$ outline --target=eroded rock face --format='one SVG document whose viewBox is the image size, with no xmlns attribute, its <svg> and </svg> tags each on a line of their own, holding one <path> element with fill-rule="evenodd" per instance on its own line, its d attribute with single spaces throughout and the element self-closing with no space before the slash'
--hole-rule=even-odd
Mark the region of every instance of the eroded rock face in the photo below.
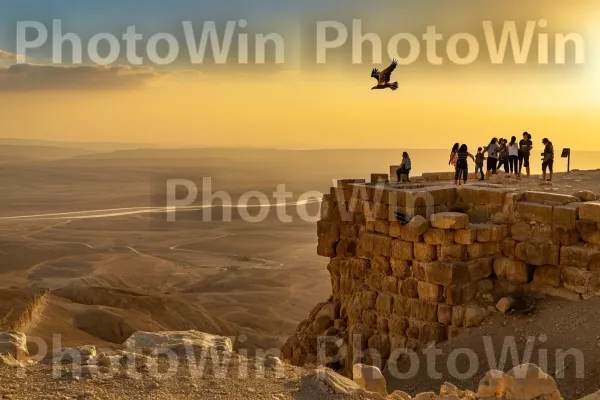
<svg viewBox="0 0 600 400">
<path fill-rule="evenodd" d="M 157 350 L 164 349 L 174 350 L 184 348 L 188 346 L 210 349 L 215 349 L 221 351 L 233 351 L 232 341 L 226 337 L 207 334 L 197 331 L 166 331 L 164 332 L 137 332 L 132 335 L 123 344 L 125 348 L 132 349 L 148 348 Z"/>
<path fill-rule="evenodd" d="M 4 332 L 0 334 L 0 355 L 7 356 L 11 357 L 18 361 L 25 361 L 29 359 L 29 355 L 26 342 L 27 342 L 26 335 L 22 333 L 16 332 Z"/>
</svg>

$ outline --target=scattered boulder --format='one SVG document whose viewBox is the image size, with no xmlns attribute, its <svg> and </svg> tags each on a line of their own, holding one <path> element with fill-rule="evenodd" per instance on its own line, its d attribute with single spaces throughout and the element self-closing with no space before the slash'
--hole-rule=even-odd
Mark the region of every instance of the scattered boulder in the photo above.
<svg viewBox="0 0 600 400">
<path fill-rule="evenodd" d="M 505 397 L 509 399 L 520 400 L 534 400 L 539 398 L 543 398 L 549 400 L 558 400 L 562 399 L 554 379 L 542 371 L 537 365 L 531 364 L 523 364 L 514 368 L 505 375 L 504 383 Z"/>
<path fill-rule="evenodd" d="M 353 381 L 359 386 L 370 392 L 378 393 L 384 396 L 387 396 L 387 383 L 381 372 L 377 367 L 360 364 L 355 364 L 353 367 Z"/>
<path fill-rule="evenodd" d="M 284 365 L 282 361 L 277 357 L 271 356 L 270 355 L 265 358 L 264 363 L 264 367 L 268 369 L 277 370 L 282 370 L 284 369 Z"/>
<path fill-rule="evenodd" d="M 130 336 L 123 344 L 125 348 L 131 349 L 140 348 L 147 348 L 161 350 L 173 350 L 182 349 L 188 346 L 232 352 L 233 348 L 231 340 L 227 337 L 212 335 L 193 330 L 191 331 L 150 332 L 143 332 L 139 331 Z"/>
<path fill-rule="evenodd" d="M 422 216 L 416 215 L 404 226 L 405 230 L 417 236 L 423 235 L 428 229 L 430 225 L 428 220 Z"/>
<path fill-rule="evenodd" d="M 96 350 L 95 346 L 86 346 L 69 348 L 61 348 L 53 351 L 50 356 L 39 362 L 47 364 L 72 364 L 87 365 L 92 363 L 96 358 Z"/>
<path fill-rule="evenodd" d="M 578 198 L 582 201 L 594 201 L 598 198 L 594 192 L 586 190 L 582 190 L 574 193 L 573 192 L 573 196 Z"/>
<path fill-rule="evenodd" d="M 501 371 L 495 370 L 490 370 L 481 380 L 479 384 L 477 393 L 477 397 L 481 399 L 496 398 L 501 398 L 504 394 L 504 387 L 505 373 Z"/>
<path fill-rule="evenodd" d="M 322 391 L 336 393 L 334 394 L 351 395 L 361 388 L 359 385 L 351 380 L 343 376 L 336 373 L 332 370 L 328 368 L 317 368 L 310 376 L 312 384 Z"/>
<path fill-rule="evenodd" d="M 515 303 L 515 299 L 511 297 L 502 297 L 498 302 L 496 306 L 496 307 L 501 313 L 505 313 L 512 309 Z"/>
</svg>

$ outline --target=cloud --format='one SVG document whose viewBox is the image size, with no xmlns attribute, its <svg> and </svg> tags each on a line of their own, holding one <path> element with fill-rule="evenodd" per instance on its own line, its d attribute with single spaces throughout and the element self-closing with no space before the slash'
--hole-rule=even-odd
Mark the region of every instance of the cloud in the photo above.
<svg viewBox="0 0 600 400">
<path fill-rule="evenodd" d="M 0 62 L 5 61 L 11 61 L 13 62 L 20 61 L 25 59 L 25 57 L 5 51 L 1 49 L 0 50 Z"/>
<path fill-rule="evenodd" d="M 169 73 L 160 72 L 151 67 L 111 66 L 68 66 L 25 64 L 17 64 L 6 67 L 0 67 L 0 92 L 13 91 L 58 90 L 104 90 L 127 89 L 142 89 L 156 83 Z"/>
</svg>

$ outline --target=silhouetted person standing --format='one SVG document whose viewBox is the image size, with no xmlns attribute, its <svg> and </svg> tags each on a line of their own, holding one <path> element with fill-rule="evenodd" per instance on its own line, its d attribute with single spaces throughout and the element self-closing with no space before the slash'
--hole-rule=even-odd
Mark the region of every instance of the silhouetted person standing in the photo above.
<svg viewBox="0 0 600 400">
<path fill-rule="evenodd" d="M 500 147 L 498 144 L 498 138 L 493 138 L 489 145 L 484 149 L 484 153 L 488 152 L 486 179 L 490 179 L 491 175 L 496 173 L 496 169 L 498 164 L 498 159 Z"/>
<path fill-rule="evenodd" d="M 530 176 L 530 153 L 533 147 L 533 142 L 532 144 L 531 135 L 527 132 L 523 132 L 523 139 L 519 143 L 519 175 L 522 171 L 522 168 L 525 167 L 526 169 L 527 176 Z"/>
<path fill-rule="evenodd" d="M 542 154 L 543 157 L 542 162 L 543 180 L 546 181 L 546 173 L 549 169 L 549 177 L 548 181 L 552 181 L 553 175 L 554 150 L 553 144 L 545 137 L 542 142 L 544 145 L 544 151 Z"/>
</svg>

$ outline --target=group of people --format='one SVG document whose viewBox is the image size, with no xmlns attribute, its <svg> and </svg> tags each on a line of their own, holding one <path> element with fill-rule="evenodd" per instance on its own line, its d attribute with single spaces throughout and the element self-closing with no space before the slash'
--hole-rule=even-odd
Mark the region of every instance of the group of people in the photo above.
<svg viewBox="0 0 600 400">
<path fill-rule="evenodd" d="M 513 173 L 520 179 L 522 168 L 525 167 L 527 176 L 530 176 L 530 155 L 533 148 L 532 136 L 527 132 L 523 132 L 523 139 L 517 143 L 517 139 L 514 135 L 510 141 L 502 138 L 493 138 L 489 144 L 485 147 L 479 147 L 475 156 L 469 153 L 467 145 L 456 143 L 453 147 L 450 156 L 449 165 L 455 166 L 455 184 L 459 185 L 467 182 L 468 172 L 468 158 L 471 158 L 475 163 L 475 173 L 481 173 L 481 180 L 488 179 L 502 167 L 503 167 L 506 173 Z M 543 179 L 546 180 L 546 175 L 548 169 L 549 171 L 549 180 L 552 180 L 554 156 L 554 151 L 552 142 L 545 137 L 542 142 L 544 146 L 542 163 Z M 484 161 L 487 160 L 485 176 L 484 173 Z"/>
<path fill-rule="evenodd" d="M 455 184 L 460 185 L 467 182 L 469 168 L 468 157 L 475 162 L 475 174 L 480 173 L 481 181 L 488 179 L 502 167 L 506 173 L 514 173 L 519 180 L 524 166 L 527 176 L 530 176 L 530 156 L 533 148 L 532 135 L 525 131 L 521 140 L 517 144 L 517 139 L 514 135 L 510 140 L 502 138 L 493 138 L 486 147 L 479 147 L 475 156 L 470 153 L 466 144 L 457 143 L 453 146 L 450 156 L 449 164 L 455 167 Z M 544 148 L 542 158 L 543 180 L 546 180 L 548 170 L 550 182 L 553 177 L 554 149 L 552 142 L 545 137 L 542 141 Z M 412 165 L 408 152 L 403 152 L 402 165 L 396 170 L 398 182 L 410 181 L 409 177 Z M 484 163 L 487 159 L 487 161 L 484 175 Z"/>
</svg>

